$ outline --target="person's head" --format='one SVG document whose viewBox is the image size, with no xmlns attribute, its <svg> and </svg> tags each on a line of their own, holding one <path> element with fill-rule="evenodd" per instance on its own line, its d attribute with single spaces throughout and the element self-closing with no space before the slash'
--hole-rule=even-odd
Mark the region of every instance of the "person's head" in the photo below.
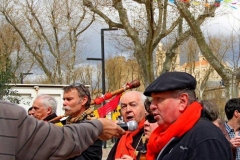
<svg viewBox="0 0 240 160">
<path fill-rule="evenodd" d="M 233 118 L 240 119 L 239 116 L 240 118 L 240 98 L 233 98 L 229 100 L 228 100 L 226 104 L 225 105 L 225 113 L 227 117 L 228 120 L 231 120 Z"/>
<path fill-rule="evenodd" d="M 145 118 L 146 119 L 144 123 L 144 130 L 145 138 L 148 140 L 150 136 L 154 129 L 158 127 L 158 124 L 156 120 L 155 120 L 153 115 L 150 109 L 151 102 L 152 101 L 148 98 L 147 97 L 144 103 L 145 109 L 147 112 L 147 114 Z"/>
<path fill-rule="evenodd" d="M 81 114 L 87 109 L 90 107 L 91 101 L 90 93 L 87 87 L 86 87 L 82 84 L 73 84 L 75 85 L 70 85 L 63 88 L 64 92 L 63 97 L 63 108 L 65 111 L 65 115 L 73 117 L 79 116 Z"/>
<path fill-rule="evenodd" d="M 124 122 L 129 122 L 127 121 L 135 120 L 138 124 L 145 116 L 145 111 L 146 113 L 144 106 L 144 102 L 146 98 L 147 97 L 143 95 L 143 93 L 136 91 L 129 91 L 122 95 L 121 100 L 120 98 L 121 113 Z"/>
<path fill-rule="evenodd" d="M 145 117 L 146 119 L 146 121 L 144 123 L 144 130 L 145 138 L 148 140 L 149 139 L 151 134 L 154 130 L 155 129 L 158 127 L 158 124 L 154 118 L 155 117 L 151 114 L 149 114 Z"/>
<path fill-rule="evenodd" d="M 147 113 L 151 114 L 149 113 L 151 113 L 150 107 L 151 103 L 151 100 L 148 98 L 146 98 L 144 102 L 145 111 L 146 109 Z"/>
<path fill-rule="evenodd" d="M 219 110 L 217 105 L 215 105 L 217 104 L 209 100 L 201 100 L 200 102 L 202 105 L 203 106 L 203 110 L 206 116 L 209 120 L 213 122 L 213 121 L 217 120 L 217 119 L 219 116 Z"/>
<path fill-rule="evenodd" d="M 44 94 L 41 94 L 40 96 L 39 94 L 33 102 L 32 106 L 33 110 L 32 108 L 33 116 L 37 119 L 42 120 L 46 118 L 48 116 L 54 113 L 56 113 L 57 106 L 57 102 L 52 96 Z"/>
<path fill-rule="evenodd" d="M 154 117 L 157 121 L 159 126 L 161 126 L 164 130 L 166 129 L 173 123 L 177 120 L 179 116 L 183 114 L 183 113 L 192 102 L 196 101 L 195 89 L 196 87 L 196 80 L 194 77 L 187 73 L 183 72 L 166 72 L 161 75 L 147 87 L 144 93 L 144 95 L 153 97 L 152 98 L 152 102 L 150 108 Z"/>
<path fill-rule="evenodd" d="M 28 115 L 32 116 L 33 114 L 33 108 L 31 106 L 28 110 Z"/>
</svg>

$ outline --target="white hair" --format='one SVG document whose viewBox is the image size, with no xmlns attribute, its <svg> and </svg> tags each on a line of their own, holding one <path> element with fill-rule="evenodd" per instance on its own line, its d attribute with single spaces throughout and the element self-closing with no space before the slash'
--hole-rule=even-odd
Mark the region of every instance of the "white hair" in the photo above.
<svg viewBox="0 0 240 160">
<path fill-rule="evenodd" d="M 57 101 L 51 96 L 46 94 L 42 94 L 40 95 L 39 95 L 35 98 L 37 99 L 41 99 L 42 101 L 41 102 L 47 109 L 47 107 L 51 107 L 52 111 L 52 113 L 56 113 L 57 105 Z"/>
</svg>

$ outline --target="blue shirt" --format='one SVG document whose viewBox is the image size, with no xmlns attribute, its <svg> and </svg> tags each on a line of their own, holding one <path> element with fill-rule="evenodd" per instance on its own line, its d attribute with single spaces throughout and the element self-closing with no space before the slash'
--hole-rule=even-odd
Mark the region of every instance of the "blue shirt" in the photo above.
<svg viewBox="0 0 240 160">
<path fill-rule="evenodd" d="M 225 121 L 225 126 L 226 130 L 230 137 L 230 138 L 234 138 L 235 136 L 234 128 L 233 130 Z M 236 160 L 240 160 L 240 147 L 237 147 L 236 152 Z M 240 136 L 240 132 L 239 131 L 238 136 Z"/>
</svg>

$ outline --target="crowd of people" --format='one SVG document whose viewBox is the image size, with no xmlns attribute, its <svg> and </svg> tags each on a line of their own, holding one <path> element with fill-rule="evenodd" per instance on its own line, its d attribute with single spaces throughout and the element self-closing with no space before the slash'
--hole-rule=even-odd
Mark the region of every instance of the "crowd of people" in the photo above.
<svg viewBox="0 0 240 160">
<path fill-rule="evenodd" d="M 58 122 L 52 120 L 57 117 L 56 113 L 57 103 L 54 98 L 46 94 L 38 95 L 27 112 L 21 107 L 5 101 L 0 101 L 0 159 L 6 160 L 15 159 L 22 159 L 26 160 L 31 159 L 41 160 L 50 159 L 77 160 L 101 160 L 103 155 L 102 150 L 102 140 L 107 140 L 113 138 L 118 138 L 108 155 L 107 160 L 217 160 L 240 160 L 240 98 L 233 98 L 227 101 L 225 107 L 226 121 L 219 117 L 219 112 L 216 104 L 208 100 L 198 100 L 195 93 L 197 83 L 195 78 L 190 74 L 183 72 L 165 72 L 147 86 L 144 92 L 134 91 L 127 91 L 121 96 L 119 104 L 121 108 L 121 115 L 124 122 L 136 121 L 138 125 L 135 131 L 126 131 L 121 128 L 116 121 L 103 118 L 88 120 L 86 113 L 90 107 L 91 97 L 89 90 L 83 84 L 76 84 L 67 86 L 63 88 L 63 108 L 68 119 Z"/>
</svg>

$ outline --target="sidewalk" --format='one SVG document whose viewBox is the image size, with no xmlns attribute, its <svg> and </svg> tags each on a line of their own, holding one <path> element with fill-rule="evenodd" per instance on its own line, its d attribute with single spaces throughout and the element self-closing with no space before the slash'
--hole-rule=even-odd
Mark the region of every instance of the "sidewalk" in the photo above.
<svg viewBox="0 0 240 160">
<path fill-rule="evenodd" d="M 107 148 L 104 148 L 104 145 L 102 148 L 103 153 L 102 160 L 106 160 L 110 151 L 114 145 L 115 143 L 113 142 L 116 142 L 116 139 L 110 139 L 112 140 L 107 140 L 106 142 L 106 146 L 105 147 Z"/>
<path fill-rule="evenodd" d="M 102 148 L 103 153 L 102 160 L 106 160 L 107 157 L 109 152 L 110 152 L 111 148 L 112 147 L 107 147 L 109 148 Z"/>
</svg>

